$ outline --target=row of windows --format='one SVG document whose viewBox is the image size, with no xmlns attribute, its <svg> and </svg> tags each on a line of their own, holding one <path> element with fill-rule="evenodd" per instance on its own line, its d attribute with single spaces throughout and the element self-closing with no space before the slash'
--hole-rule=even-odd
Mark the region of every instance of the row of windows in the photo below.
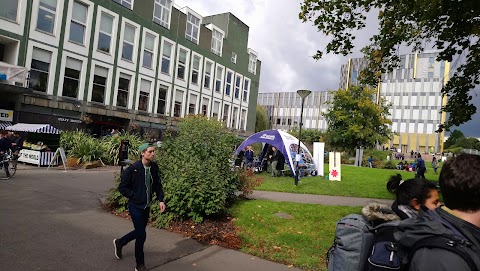
<svg viewBox="0 0 480 271">
<path fill-rule="evenodd" d="M 135 75 L 126 71 L 121 70 L 116 81 L 117 85 L 113 93 L 109 93 L 109 82 L 111 82 L 111 68 L 100 65 L 95 65 L 91 79 L 91 93 L 87 100 L 94 102 L 108 105 L 110 101 L 109 97 L 113 94 L 113 105 L 119 107 L 177 117 L 183 117 L 186 113 L 182 110 L 188 97 L 188 114 L 203 114 L 217 119 L 221 116 L 224 121 L 228 123 L 230 128 L 245 129 L 246 106 L 231 104 L 224 101 L 223 111 L 220 111 L 220 100 L 217 107 L 214 102 L 212 112 L 207 114 L 207 108 L 210 108 L 211 95 L 202 97 L 201 108 L 197 108 L 201 94 L 190 91 L 187 98 L 186 91 L 177 88 L 173 91 L 168 83 L 159 80 L 158 92 L 154 95 L 152 90 L 154 82 L 151 78 L 141 75 L 138 85 L 137 105 L 133 105 L 134 98 L 133 94 Z M 30 87 L 36 91 L 47 92 L 49 83 L 52 52 L 33 46 L 30 75 Z M 65 56 L 63 87 L 57 95 L 77 99 L 81 97 L 82 86 L 81 79 L 85 74 L 83 61 L 70 56 Z M 239 87 L 243 82 L 243 97 L 246 101 L 250 86 L 250 79 L 236 75 L 235 93 L 240 92 Z M 172 102 L 169 101 L 171 94 L 175 94 Z M 232 114 L 229 120 L 230 110 Z M 155 95 L 157 101 L 153 100 Z"/>
<path fill-rule="evenodd" d="M 68 41 L 79 45 L 83 45 L 87 42 L 86 33 L 88 26 L 88 13 L 89 5 L 79 0 L 75 0 L 72 5 L 71 20 L 69 23 L 69 28 Z M 38 0 L 39 2 L 35 30 L 55 36 L 55 29 L 57 26 L 56 19 L 59 15 L 58 8 L 58 0 Z M 101 16 L 97 50 L 110 54 L 112 50 L 112 37 L 114 29 L 114 17 L 107 13 L 102 12 Z M 123 60 L 134 62 L 135 57 L 134 51 L 135 47 L 137 27 L 128 23 L 124 25 L 124 31 L 121 49 L 121 56 Z M 163 27 L 169 28 L 173 2 L 172 0 L 155 0 L 155 4 L 153 13 L 152 20 Z M 201 17 L 188 9 L 187 12 L 187 22 L 185 38 L 199 45 L 199 38 L 201 22 Z M 0 18 L 6 19 L 12 21 L 17 21 L 18 6 L 20 0 L 0 0 L 0 6 L 2 6 L 2 11 L 0 11 Z M 152 68 L 154 54 L 153 50 L 155 42 L 155 37 L 151 34 L 147 34 L 145 38 L 144 53 L 142 63 L 143 67 Z M 224 32 L 220 29 L 212 24 L 208 27 L 212 30 L 211 48 L 211 52 L 222 57 L 222 52 Z M 257 53 L 250 49 L 249 56 L 248 72 L 256 74 Z M 112 0 L 128 8 L 132 9 L 133 5 L 133 0 Z M 232 53 L 232 62 L 236 63 L 237 57 L 236 53 Z"/>
</svg>

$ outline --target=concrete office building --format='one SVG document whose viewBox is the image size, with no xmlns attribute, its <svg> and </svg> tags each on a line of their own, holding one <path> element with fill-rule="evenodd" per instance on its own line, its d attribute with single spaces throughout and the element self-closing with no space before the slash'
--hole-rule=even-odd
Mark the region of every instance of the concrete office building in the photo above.
<svg viewBox="0 0 480 271">
<path fill-rule="evenodd" d="M 299 128 L 301 108 L 301 97 L 295 92 L 277 92 L 273 93 L 258 93 L 258 104 L 263 106 L 266 108 L 269 119 L 270 129 L 277 129 L 286 131 Z M 325 102 L 331 100 L 331 93 L 327 91 L 313 91 L 310 95 L 305 98 L 303 116 L 303 124 L 302 129 L 309 129 L 326 130 L 327 126 L 325 119 L 322 115 L 322 113 L 327 111 L 328 107 Z"/>
<path fill-rule="evenodd" d="M 443 151 L 444 133 L 436 133 L 438 126 L 445 121 L 446 114 L 441 112 L 441 107 L 446 104 L 446 97 L 442 97 L 441 90 L 449 78 L 450 62 L 436 62 L 437 52 L 425 52 L 404 55 L 400 56 L 399 67 L 387 74 L 382 74 L 382 81 L 378 89 L 377 95 L 384 98 L 392 104 L 390 111 L 392 123 L 391 129 L 395 132 L 393 140 L 389 141 L 385 146 L 394 147 L 405 153 L 412 151 L 429 152 L 433 151 L 437 153 Z M 351 59 L 347 65 L 342 65 L 342 70 L 340 87 L 345 87 L 356 84 L 359 71 L 366 65 L 365 60 L 359 59 Z"/>
<path fill-rule="evenodd" d="M 21 81 L 8 74 L 0 83 L 0 109 L 13 113 L 12 122 L 47 123 L 61 129 L 87 128 L 96 134 L 103 134 L 108 129 L 115 128 L 126 129 L 134 127 L 159 133 L 168 126 L 177 123 L 178 119 L 189 114 L 202 114 L 218 120 L 224 120 L 227 126 L 241 135 L 251 134 L 254 130 L 258 89 L 261 64 L 255 51 L 248 48 L 249 27 L 231 13 L 225 13 L 204 17 L 187 7 L 181 8 L 174 6 L 173 0 L 4 0 L 0 14 L 0 65 L 26 69 L 29 79 Z"/>
</svg>

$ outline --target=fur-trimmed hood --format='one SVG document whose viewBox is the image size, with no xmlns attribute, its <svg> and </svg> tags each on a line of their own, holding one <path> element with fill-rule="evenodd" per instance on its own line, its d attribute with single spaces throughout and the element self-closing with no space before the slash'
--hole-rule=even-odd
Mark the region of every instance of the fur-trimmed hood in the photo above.
<svg viewBox="0 0 480 271">
<path fill-rule="evenodd" d="M 367 205 L 368 206 L 363 207 L 362 212 L 363 216 L 369 221 L 374 222 L 374 221 L 384 223 L 382 222 L 387 222 L 396 220 L 400 220 L 400 217 L 397 215 L 395 213 L 391 208 L 384 204 L 376 202 L 372 202 Z"/>
</svg>

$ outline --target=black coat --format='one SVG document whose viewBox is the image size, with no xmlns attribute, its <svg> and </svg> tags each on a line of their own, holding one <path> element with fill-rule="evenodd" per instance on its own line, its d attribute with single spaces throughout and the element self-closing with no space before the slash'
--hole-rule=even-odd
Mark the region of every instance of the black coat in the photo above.
<svg viewBox="0 0 480 271">
<path fill-rule="evenodd" d="M 130 203 L 132 203 L 140 208 L 145 208 L 147 201 L 147 193 L 145 181 L 145 170 L 141 160 L 136 162 L 125 170 L 122 175 L 120 184 L 118 188 L 119 192 L 124 196 L 128 198 Z M 157 198 L 160 202 L 164 202 L 164 194 L 162 184 L 160 178 L 158 165 L 154 162 L 150 162 L 151 169 L 151 190 L 154 191 L 157 196 Z"/>
</svg>

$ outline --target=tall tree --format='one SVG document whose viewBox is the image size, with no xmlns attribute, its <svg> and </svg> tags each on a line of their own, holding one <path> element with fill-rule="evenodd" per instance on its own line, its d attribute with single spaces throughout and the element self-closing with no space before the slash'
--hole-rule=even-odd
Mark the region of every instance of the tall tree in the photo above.
<svg viewBox="0 0 480 271">
<path fill-rule="evenodd" d="M 450 135 L 446 141 L 444 147 L 446 149 L 450 148 L 451 146 L 455 145 L 458 140 L 465 137 L 463 133 L 459 130 L 457 130 L 455 129 Z"/>
<path fill-rule="evenodd" d="M 333 147 L 338 149 L 351 151 L 360 146 L 367 148 L 375 146 L 376 143 L 383 144 L 393 135 L 387 124 L 393 123 L 388 119 L 389 113 L 389 105 L 386 104 L 386 100 L 381 99 L 378 105 L 374 103 L 375 90 L 370 88 L 354 86 L 348 89 L 334 92 L 333 100 L 330 102 L 331 106 L 329 110 L 324 114 L 328 125 L 327 134 L 327 142 Z"/>
<path fill-rule="evenodd" d="M 255 132 L 258 132 L 269 129 L 269 123 L 267 113 L 265 108 L 261 105 L 257 105 L 256 111 L 256 115 Z"/>
<path fill-rule="evenodd" d="M 324 50 L 328 53 L 332 52 L 336 54 L 348 55 L 354 47 L 353 42 L 355 38 L 350 32 L 365 28 L 366 13 L 379 9 L 378 16 L 380 27 L 379 31 L 370 38 L 371 44 L 362 50 L 370 64 L 361 75 L 362 83 L 372 86 L 376 86 L 381 78 L 381 74 L 391 70 L 398 65 L 398 45 L 404 44 L 413 47 L 415 51 L 424 51 L 425 41 L 434 42 L 435 47 L 440 50 L 437 60 L 451 61 L 456 57 L 456 62 L 461 54 L 466 54 L 466 61 L 458 67 L 446 86 L 441 90 L 443 95 L 448 97 L 448 102 L 446 106 L 442 107 L 442 111 L 450 113 L 446 122 L 441 124 L 439 130 L 447 129 L 452 126 L 457 126 L 469 120 L 476 111 L 476 107 L 471 102 L 472 96 L 468 93 L 479 82 L 480 70 L 480 6 L 478 0 L 464 0 L 460 1 L 450 0 L 433 1 L 429 0 L 399 0 L 395 1 L 387 0 L 303 0 L 299 16 L 304 22 L 312 20 L 321 32 L 332 37 Z M 318 50 L 313 58 L 320 59 L 323 55 L 323 51 Z"/>
</svg>

